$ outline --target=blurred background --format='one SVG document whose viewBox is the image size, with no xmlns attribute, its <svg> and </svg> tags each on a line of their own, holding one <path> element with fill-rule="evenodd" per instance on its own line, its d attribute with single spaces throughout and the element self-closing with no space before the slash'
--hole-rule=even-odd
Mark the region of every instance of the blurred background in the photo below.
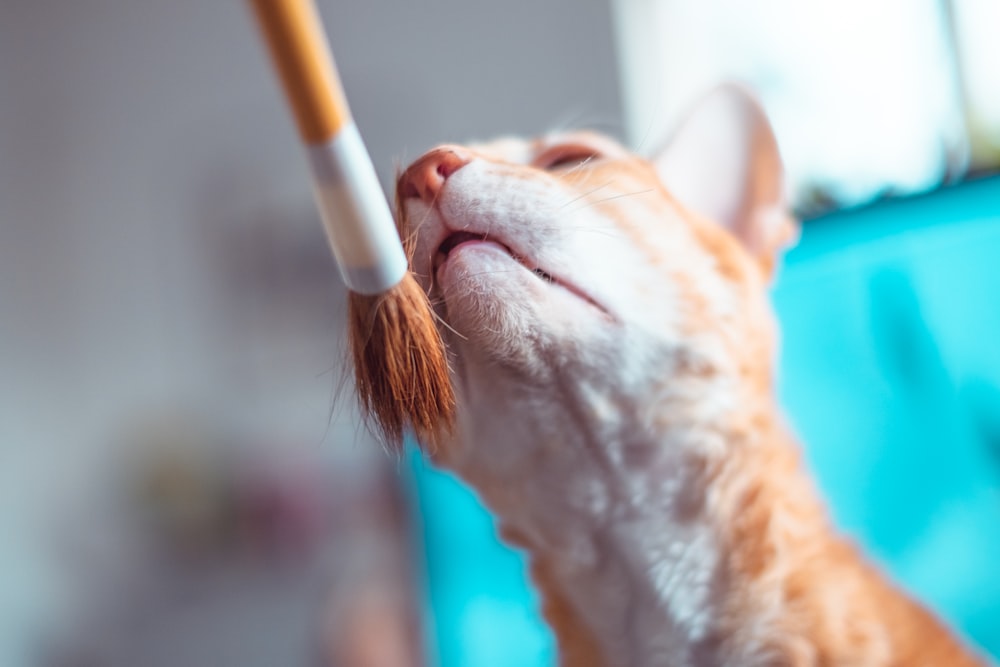
<svg viewBox="0 0 1000 667">
<path fill-rule="evenodd" d="M 12 667 L 152 665 L 553 665 L 554 641 L 540 620 L 521 554 L 500 545 L 492 522 L 469 491 L 413 453 L 390 457 L 359 427 L 344 379 L 343 294 L 314 210 L 303 155 L 246 7 L 241 1 L 1 0 L 0 28 L 0 664 Z M 320 0 L 320 5 L 359 125 L 387 188 L 395 169 L 436 143 L 583 126 L 603 130 L 649 153 L 697 96 L 721 79 L 740 80 L 757 90 L 776 126 L 795 208 L 804 219 L 802 243 L 788 255 L 774 293 L 784 333 L 780 391 L 838 524 L 866 546 L 898 581 L 945 616 L 973 645 L 1000 656 L 1000 268 L 1000 55 L 997 0 L 574 0 L 478 2 L 455 0 Z"/>
</svg>

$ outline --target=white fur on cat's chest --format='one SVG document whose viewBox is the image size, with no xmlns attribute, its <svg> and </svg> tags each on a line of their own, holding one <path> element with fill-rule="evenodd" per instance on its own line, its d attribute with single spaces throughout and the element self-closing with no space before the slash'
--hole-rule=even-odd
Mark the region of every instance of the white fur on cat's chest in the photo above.
<svg viewBox="0 0 1000 667">
<path fill-rule="evenodd" d="M 670 665 L 694 664 L 681 659 L 708 635 L 716 603 L 712 598 L 712 580 L 718 569 L 719 551 L 707 521 L 685 516 L 686 473 L 675 450 L 630 427 L 631 417 L 621 412 L 624 396 L 610 397 L 600 380 L 574 383 L 569 396 L 550 395 L 546 403 L 533 396 L 520 397 L 532 404 L 532 412 L 519 413 L 504 380 L 496 379 L 487 394 L 469 398 L 476 402 L 468 410 L 476 417 L 468 423 L 475 446 L 465 448 L 450 464 L 464 477 L 472 481 L 501 521 L 528 540 L 530 555 L 545 558 L 561 588 L 598 636 L 610 660 L 632 666 L 664 664 L 668 655 Z"/>
</svg>

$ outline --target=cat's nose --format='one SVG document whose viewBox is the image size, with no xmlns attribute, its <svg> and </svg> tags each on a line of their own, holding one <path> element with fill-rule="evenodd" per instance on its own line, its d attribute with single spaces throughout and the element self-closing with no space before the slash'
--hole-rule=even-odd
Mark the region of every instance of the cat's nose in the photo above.
<svg viewBox="0 0 1000 667">
<path fill-rule="evenodd" d="M 401 198 L 418 198 L 429 205 L 433 205 L 447 179 L 471 161 L 471 155 L 463 148 L 456 146 L 442 146 L 428 152 L 411 165 L 400 177 L 396 187 Z"/>
</svg>

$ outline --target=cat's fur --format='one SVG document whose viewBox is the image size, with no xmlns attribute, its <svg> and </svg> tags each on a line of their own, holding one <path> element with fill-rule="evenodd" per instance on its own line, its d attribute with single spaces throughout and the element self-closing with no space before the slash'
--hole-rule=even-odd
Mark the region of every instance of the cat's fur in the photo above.
<svg viewBox="0 0 1000 667">
<path fill-rule="evenodd" d="M 834 530 L 800 462 L 798 445 L 783 420 L 774 395 L 775 327 L 766 292 L 776 254 L 796 233 L 783 208 L 780 159 L 769 125 L 753 99 L 728 87 L 709 96 L 664 150 L 646 162 L 605 137 L 582 133 L 435 149 L 402 175 L 398 186 L 416 274 L 439 309 L 459 403 L 457 430 L 435 453 L 436 460 L 471 483 L 498 518 L 506 539 L 528 551 L 564 666 L 726 665 L 978 665 L 933 617 L 884 580 Z"/>
</svg>

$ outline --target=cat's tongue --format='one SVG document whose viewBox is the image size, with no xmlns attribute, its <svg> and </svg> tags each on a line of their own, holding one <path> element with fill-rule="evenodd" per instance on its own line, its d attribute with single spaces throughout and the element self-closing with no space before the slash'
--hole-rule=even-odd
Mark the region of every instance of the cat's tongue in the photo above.
<svg viewBox="0 0 1000 667">
<path fill-rule="evenodd" d="M 502 245 L 485 235 L 464 231 L 451 233 L 442 243 L 438 251 L 446 257 L 452 251 L 461 245 L 468 243 L 493 243 L 497 245 Z"/>
</svg>

